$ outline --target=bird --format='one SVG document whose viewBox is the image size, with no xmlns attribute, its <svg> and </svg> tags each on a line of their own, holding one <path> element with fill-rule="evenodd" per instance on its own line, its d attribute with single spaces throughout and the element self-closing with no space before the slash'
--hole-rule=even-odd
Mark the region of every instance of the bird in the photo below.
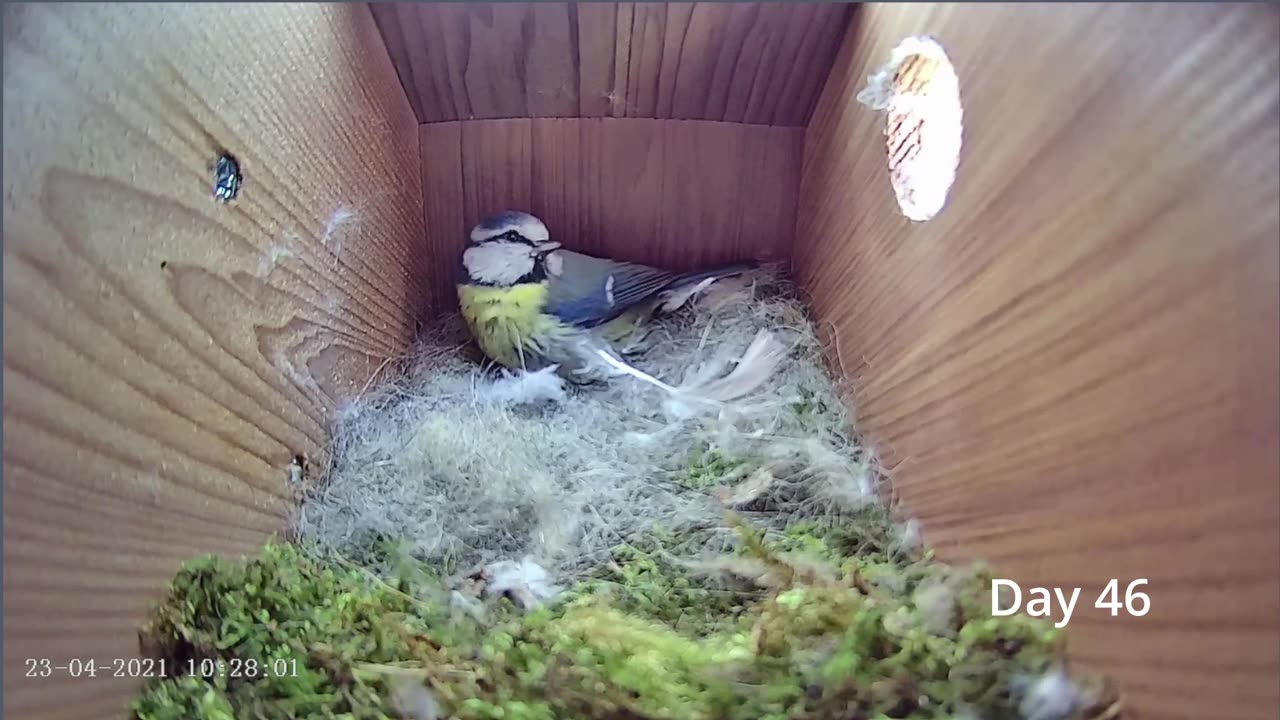
<svg viewBox="0 0 1280 720">
<path fill-rule="evenodd" d="M 551 239 L 544 221 L 526 211 L 506 210 L 487 216 L 472 228 L 461 259 L 457 292 L 461 313 L 470 334 L 488 359 L 512 371 L 550 370 L 574 384 L 598 383 L 618 374 L 616 365 L 602 360 L 600 351 L 616 359 L 636 349 L 623 346 L 623 341 L 644 333 L 647 321 L 659 312 L 672 310 L 712 282 L 744 273 L 756 265 L 747 262 L 682 273 L 570 251 Z"/>
</svg>

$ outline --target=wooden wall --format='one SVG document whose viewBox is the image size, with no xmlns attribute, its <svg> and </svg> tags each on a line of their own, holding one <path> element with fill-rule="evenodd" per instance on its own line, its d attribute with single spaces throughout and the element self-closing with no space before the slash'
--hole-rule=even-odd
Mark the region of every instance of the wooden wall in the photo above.
<svg viewBox="0 0 1280 720">
<path fill-rule="evenodd" d="M 700 121 L 596 118 L 588 119 L 516 119 L 431 123 L 420 126 L 428 253 L 432 256 L 430 283 L 441 308 L 456 306 L 453 275 L 470 229 L 486 214 L 509 208 L 528 210 L 544 220 L 554 238 L 577 251 L 682 270 L 747 259 L 785 259 L 792 238 L 803 136 L 803 129 Z"/>
<path fill-rule="evenodd" d="M 374 3 L 372 8 L 420 122 L 525 117 L 628 117 L 712 120 L 799 127 L 806 125 L 835 53 L 851 5 L 820 3 Z"/>
<path fill-rule="evenodd" d="M 136 656 L 136 628 L 181 560 L 202 552 L 248 552 L 281 526 L 290 503 L 286 467 L 296 453 L 319 453 L 333 405 L 358 390 L 384 357 L 405 347 L 417 317 L 427 316 L 417 124 L 366 5 L 173 6 L 71 4 L 4 8 L 4 446 L 4 716 L 37 720 L 122 717 L 135 683 L 112 677 L 111 659 Z M 240 156 L 246 182 L 238 201 L 223 207 L 211 199 L 212 165 L 219 145 Z M 98 678 L 71 678 L 64 669 L 43 678 L 26 678 L 27 659 L 97 660 Z"/>
<path fill-rule="evenodd" d="M 922 519 L 926 538 L 949 559 L 989 558 L 996 570 L 1026 585 L 1083 586 L 1079 608 L 1070 624 L 1077 659 L 1120 679 L 1139 718 L 1273 718 L 1280 703 L 1280 379 L 1280 95 L 1280 14 L 1273 5 L 864 5 L 856 15 L 807 134 L 794 264 L 822 321 L 829 321 L 863 428 L 877 443 L 906 506 Z M 888 181 L 881 118 L 852 99 L 901 38 L 922 32 L 937 36 L 958 68 L 965 111 L 965 146 L 949 206 L 928 224 L 911 224 L 900 216 Z M 1092 605 L 1111 578 L 1149 578 L 1150 614 L 1115 618 Z"/>
<path fill-rule="evenodd" d="M 873 5 L 858 10 L 818 100 L 849 9 L 841 5 L 628 4 L 194 6 L 6 6 L 4 13 L 4 712 L 22 718 L 119 717 L 135 685 L 109 676 L 26 678 L 27 658 L 112 660 L 136 653 L 135 627 L 180 561 L 200 552 L 247 552 L 280 527 L 290 502 L 285 469 L 294 454 L 320 454 L 330 412 L 453 296 L 450 276 L 468 228 L 484 213 L 513 205 L 539 213 L 568 247 L 675 267 L 790 253 L 856 393 L 856 412 L 932 542 L 950 559 L 984 558 L 1021 583 L 1084 586 L 1072 629 L 1077 659 L 1118 676 L 1143 718 L 1274 717 L 1280 661 L 1280 340 L 1279 13 L 1271 6 L 1028 5 Z M 901 36 L 933 32 L 957 61 L 966 108 L 965 149 L 949 208 L 927 225 L 911 225 L 896 213 L 877 116 L 851 99 Z M 1091 606 L 1107 579 L 1149 578 L 1150 615 L 1112 619 Z M 247 185 L 233 205 L 210 199 L 211 164 L 220 145 L 241 157 Z"/>
</svg>

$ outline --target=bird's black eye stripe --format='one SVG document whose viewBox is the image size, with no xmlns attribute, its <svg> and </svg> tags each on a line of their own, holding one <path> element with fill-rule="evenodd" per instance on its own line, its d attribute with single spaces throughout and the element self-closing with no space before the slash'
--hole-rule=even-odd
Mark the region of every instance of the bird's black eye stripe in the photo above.
<svg viewBox="0 0 1280 720">
<path fill-rule="evenodd" d="M 484 244 L 498 242 L 515 242 L 525 244 L 531 247 L 536 247 L 536 243 L 520 234 L 518 231 L 510 230 L 505 233 L 484 239 L 480 244 Z"/>
</svg>

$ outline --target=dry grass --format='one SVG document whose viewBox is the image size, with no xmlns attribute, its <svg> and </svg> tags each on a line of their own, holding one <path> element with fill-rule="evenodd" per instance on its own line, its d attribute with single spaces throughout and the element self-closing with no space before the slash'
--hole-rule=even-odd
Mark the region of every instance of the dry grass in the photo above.
<svg viewBox="0 0 1280 720">
<path fill-rule="evenodd" d="M 729 507 L 766 527 L 780 528 L 792 520 L 828 518 L 859 509 L 873 496 L 878 476 L 872 455 L 856 443 L 838 390 L 825 369 L 816 337 L 803 306 L 773 274 L 761 272 L 738 280 L 718 282 L 686 307 L 658 322 L 633 366 L 669 385 L 707 387 L 734 370 L 735 362 L 764 331 L 785 348 L 785 358 L 753 393 L 724 402 L 692 405 L 652 384 L 624 375 L 602 387 L 566 388 L 549 372 L 509 377 L 469 362 L 458 343 L 424 342 L 393 380 L 365 393 L 345 411 L 335 431 L 330 473 L 303 501 L 294 523 L 297 536 L 319 552 L 333 551 L 375 567 L 386 558 L 377 548 L 387 542 L 452 576 L 491 562 L 529 557 L 551 570 L 557 580 L 574 580 L 609 558 L 610 549 L 643 538 L 660 526 L 685 539 L 683 552 L 724 551 L 735 541 L 724 515 Z"/>
</svg>

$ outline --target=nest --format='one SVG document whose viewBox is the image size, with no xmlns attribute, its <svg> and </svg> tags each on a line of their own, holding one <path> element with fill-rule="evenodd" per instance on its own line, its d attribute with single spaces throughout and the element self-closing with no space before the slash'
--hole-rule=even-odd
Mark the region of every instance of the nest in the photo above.
<svg viewBox="0 0 1280 720">
<path fill-rule="evenodd" d="M 765 273 L 716 284 L 652 326 L 625 363 L 605 354 L 619 375 L 603 386 L 569 387 L 552 370 L 511 374 L 471 363 L 462 344 L 428 342 L 386 383 L 342 411 L 326 476 L 302 494 L 290 544 L 268 546 L 260 556 L 237 562 L 203 557 L 184 566 L 142 633 L 146 649 L 178 672 L 150 681 L 132 708 L 138 720 L 262 718 L 564 719 L 725 720 L 868 718 L 1058 720 L 1119 717 L 1119 705 L 1109 687 L 1068 673 L 1061 630 L 1038 618 L 990 616 L 990 577 L 980 568 L 952 568 L 931 560 L 912 524 L 893 521 L 873 454 L 856 440 L 839 388 L 830 378 L 804 307 L 775 276 Z M 239 665 L 241 673 L 203 672 L 209 658 Z"/>
<path fill-rule="evenodd" d="M 657 380 L 662 386 L 623 375 L 601 387 L 567 388 L 552 371 L 514 375 L 488 371 L 467 360 L 464 345 L 424 345 L 399 379 L 347 407 L 335 432 L 334 463 L 326 481 L 304 499 L 295 524 L 296 535 L 321 552 L 333 552 L 383 571 L 388 548 L 453 575 L 501 560 L 532 559 L 563 581 L 576 581 L 610 558 L 612 548 L 644 540 L 658 526 L 684 538 L 683 553 L 726 552 L 734 537 L 724 520 L 726 509 L 736 509 L 773 531 L 802 520 L 835 521 L 873 499 L 878 476 L 873 456 L 853 439 L 844 404 L 823 363 L 819 345 L 803 307 L 773 275 L 762 274 L 719 284 L 651 328 L 630 368 Z"/>
</svg>

